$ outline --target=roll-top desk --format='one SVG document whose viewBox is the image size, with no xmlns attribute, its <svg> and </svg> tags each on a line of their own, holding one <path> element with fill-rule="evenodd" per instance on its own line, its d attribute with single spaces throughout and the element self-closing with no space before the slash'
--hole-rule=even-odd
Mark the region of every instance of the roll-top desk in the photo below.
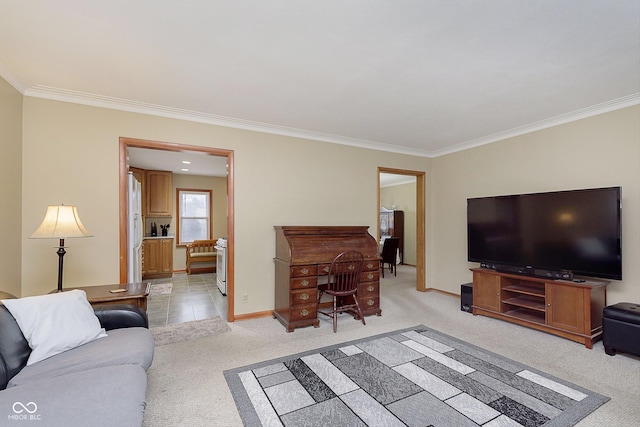
<svg viewBox="0 0 640 427">
<path fill-rule="evenodd" d="M 354 250 L 362 253 L 365 260 L 357 296 L 363 315 L 381 315 L 379 284 L 379 255 L 377 242 L 367 231 L 369 226 L 275 226 L 276 236 L 275 278 L 275 302 L 274 317 L 282 323 L 288 332 L 292 332 L 295 328 L 309 326 L 319 327 L 319 321 L 317 317 L 317 290 L 318 282 L 326 279 L 332 260 L 339 254 L 345 251 Z"/>
</svg>

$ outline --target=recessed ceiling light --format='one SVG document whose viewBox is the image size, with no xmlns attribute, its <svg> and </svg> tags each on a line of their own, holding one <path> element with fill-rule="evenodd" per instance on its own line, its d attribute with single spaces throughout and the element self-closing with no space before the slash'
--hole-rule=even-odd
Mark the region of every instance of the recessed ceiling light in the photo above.
<svg viewBox="0 0 640 427">
<path fill-rule="evenodd" d="M 191 162 L 186 160 L 184 160 L 183 159 L 182 164 L 191 164 Z"/>
<path fill-rule="evenodd" d="M 186 172 L 190 171 L 189 170 L 188 168 L 182 168 L 181 171 Z"/>
</svg>

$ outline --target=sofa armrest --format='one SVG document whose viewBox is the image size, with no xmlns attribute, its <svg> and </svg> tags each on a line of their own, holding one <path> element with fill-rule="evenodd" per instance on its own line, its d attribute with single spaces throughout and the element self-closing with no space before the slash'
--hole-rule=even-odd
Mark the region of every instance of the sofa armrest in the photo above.
<svg viewBox="0 0 640 427">
<path fill-rule="evenodd" d="M 141 327 L 148 328 L 148 319 L 145 311 L 139 307 L 134 305 L 122 304 L 115 304 L 111 305 L 105 305 L 94 308 L 94 311 L 104 329 L 108 330 L 131 327 Z"/>
</svg>

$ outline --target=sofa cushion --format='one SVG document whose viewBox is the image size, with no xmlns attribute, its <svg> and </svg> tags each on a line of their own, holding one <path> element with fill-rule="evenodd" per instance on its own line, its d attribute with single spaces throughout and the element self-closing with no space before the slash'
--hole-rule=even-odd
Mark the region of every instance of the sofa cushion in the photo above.
<svg viewBox="0 0 640 427">
<path fill-rule="evenodd" d="M 65 292 L 15 299 L 2 300 L 3 304 L 11 313 L 16 320 L 24 336 L 32 350 L 27 362 L 27 366 L 62 352 L 105 336 L 105 331 L 101 326 L 91 306 L 87 300 L 86 293 L 80 289 Z"/>
<path fill-rule="evenodd" d="M 4 389 L 7 385 L 8 381 L 25 367 L 31 350 L 19 327 L 11 313 L 4 306 L 0 304 L 0 390 Z"/>
<path fill-rule="evenodd" d="M 147 380 L 144 369 L 135 365 L 120 365 L 89 370 L 53 378 L 45 378 L 23 386 L 9 388 L 0 392 L 0 413 L 7 424 L 1 425 L 39 425 L 51 427 L 85 426 L 100 427 L 141 427 L 143 420 Z"/>
<path fill-rule="evenodd" d="M 30 384 L 44 378 L 51 378 L 64 375 L 107 366 L 131 364 L 139 366 L 145 370 L 151 365 L 154 351 L 154 343 L 152 334 L 147 328 L 126 328 L 109 331 L 107 337 L 93 341 L 37 363 L 27 366 L 14 376 L 8 383 L 8 388 Z"/>
<path fill-rule="evenodd" d="M 208 257 L 212 257 L 217 255 L 217 252 L 193 252 L 189 255 L 193 258 Z"/>
</svg>

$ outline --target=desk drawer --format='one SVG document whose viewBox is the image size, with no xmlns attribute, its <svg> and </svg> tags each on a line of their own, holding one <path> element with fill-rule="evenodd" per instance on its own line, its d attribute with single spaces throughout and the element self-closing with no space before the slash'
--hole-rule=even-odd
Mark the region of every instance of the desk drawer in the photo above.
<svg viewBox="0 0 640 427">
<path fill-rule="evenodd" d="M 363 267 L 363 271 L 374 271 L 379 270 L 380 266 L 379 265 L 379 261 L 377 260 L 365 260 Z"/>
<path fill-rule="evenodd" d="M 368 298 L 379 298 L 379 283 L 375 282 L 368 283 L 359 283 L 358 294 L 361 300 Z"/>
<path fill-rule="evenodd" d="M 377 297 L 370 297 L 372 296 L 364 298 L 359 298 L 359 302 L 361 310 L 366 313 L 370 311 L 377 311 L 379 308 L 379 298 Z"/>
<path fill-rule="evenodd" d="M 290 283 L 291 290 L 296 289 L 313 289 L 317 288 L 317 277 L 302 277 L 300 278 L 291 278 Z"/>
<path fill-rule="evenodd" d="M 329 273 L 330 267 L 331 264 L 329 263 L 325 264 L 322 264 L 318 265 L 318 274 L 321 275 L 326 275 Z"/>
<path fill-rule="evenodd" d="M 316 305 L 314 302 L 313 304 L 309 304 L 291 307 L 290 310 L 290 321 L 294 322 L 295 321 L 313 319 L 317 319 Z"/>
<path fill-rule="evenodd" d="M 302 277 L 317 276 L 317 265 L 305 265 L 303 266 L 294 266 L 290 267 L 290 277 Z"/>
<path fill-rule="evenodd" d="M 363 272 L 370 272 L 379 270 L 379 261 L 369 261 L 365 260 L 363 267 Z M 320 264 L 318 267 L 318 275 L 328 275 L 330 268 L 330 264 Z M 367 279 L 370 280 L 375 280 L 373 279 Z"/>
<path fill-rule="evenodd" d="M 380 273 L 377 269 L 376 271 L 363 271 L 361 274 L 360 278 L 360 282 L 379 282 L 379 277 Z"/>
<path fill-rule="evenodd" d="M 296 289 L 291 291 L 291 306 L 299 305 L 303 305 L 317 302 L 317 288 L 312 288 L 310 289 L 306 289 L 300 290 Z"/>
</svg>

